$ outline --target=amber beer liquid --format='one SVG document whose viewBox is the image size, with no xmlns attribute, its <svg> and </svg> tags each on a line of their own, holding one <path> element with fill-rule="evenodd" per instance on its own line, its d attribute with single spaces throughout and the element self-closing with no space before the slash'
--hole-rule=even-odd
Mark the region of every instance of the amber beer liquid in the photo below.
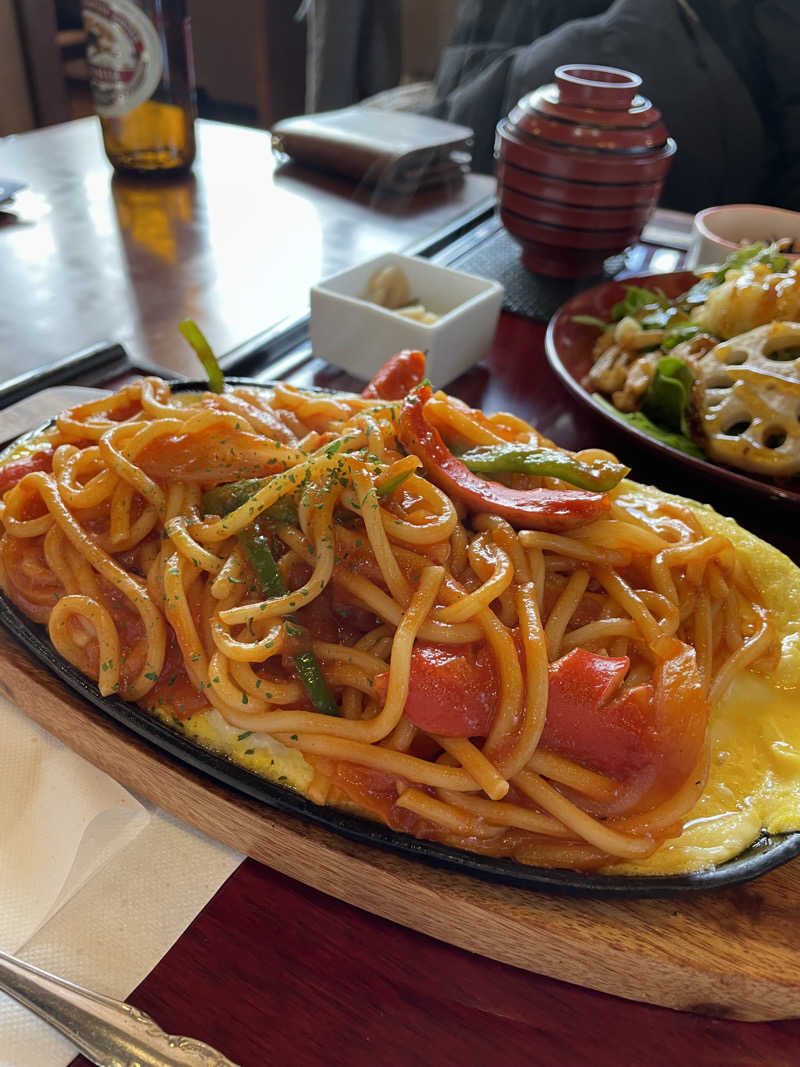
<svg viewBox="0 0 800 1067">
<path fill-rule="evenodd" d="M 179 173 L 190 169 L 195 157 L 194 121 L 196 112 L 194 74 L 189 20 L 185 0 L 82 0 L 82 13 L 87 36 L 87 58 L 96 112 L 100 118 L 106 154 L 119 173 Z"/>
</svg>

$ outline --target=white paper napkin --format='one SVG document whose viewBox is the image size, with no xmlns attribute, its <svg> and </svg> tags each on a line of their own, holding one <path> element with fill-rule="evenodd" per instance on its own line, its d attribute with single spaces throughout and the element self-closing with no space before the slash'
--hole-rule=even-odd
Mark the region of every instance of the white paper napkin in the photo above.
<svg viewBox="0 0 800 1067">
<path fill-rule="evenodd" d="M 145 804 L 55 740 L 0 697 L 0 947 L 62 977 L 123 999 L 150 971 L 244 857 Z M 0 993 L 0 1067 L 66 1067 L 76 1054 L 72 1045 Z"/>
<path fill-rule="evenodd" d="M 0 721 L 3 735 L 0 744 L 0 944 L 6 951 L 15 953 L 100 867 L 132 840 L 149 821 L 149 814 L 135 798 L 107 776 L 73 754 L 0 697 Z"/>
</svg>

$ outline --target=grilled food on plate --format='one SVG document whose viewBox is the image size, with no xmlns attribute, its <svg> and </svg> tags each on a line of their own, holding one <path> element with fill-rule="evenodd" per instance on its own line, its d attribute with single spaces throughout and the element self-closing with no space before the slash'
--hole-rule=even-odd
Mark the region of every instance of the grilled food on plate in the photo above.
<svg viewBox="0 0 800 1067">
<path fill-rule="evenodd" d="M 800 475 L 800 278 L 797 261 L 791 263 L 773 246 L 753 245 L 734 254 L 723 266 L 702 270 L 697 284 L 673 301 L 656 289 L 628 286 L 625 298 L 612 309 L 611 321 L 590 320 L 602 329 L 593 349 L 594 362 L 585 384 L 608 398 L 615 408 L 642 429 L 687 452 L 764 477 L 787 479 Z"/>
</svg>

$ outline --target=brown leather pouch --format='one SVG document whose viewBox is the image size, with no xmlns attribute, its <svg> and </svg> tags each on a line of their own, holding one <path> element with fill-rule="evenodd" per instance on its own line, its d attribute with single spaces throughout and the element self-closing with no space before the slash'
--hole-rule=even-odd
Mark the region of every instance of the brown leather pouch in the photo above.
<svg viewBox="0 0 800 1067">
<path fill-rule="evenodd" d="M 272 129 L 273 149 L 292 157 L 295 161 L 348 176 L 386 191 L 406 193 L 461 178 L 468 169 L 471 154 L 472 132 L 469 128 L 410 112 L 394 111 L 361 104 L 339 110 L 295 117 L 279 121 Z"/>
</svg>

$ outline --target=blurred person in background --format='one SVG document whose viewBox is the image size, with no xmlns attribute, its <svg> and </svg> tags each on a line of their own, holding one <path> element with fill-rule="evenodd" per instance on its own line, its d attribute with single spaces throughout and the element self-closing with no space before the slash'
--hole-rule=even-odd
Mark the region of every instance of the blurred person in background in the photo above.
<svg viewBox="0 0 800 1067">
<path fill-rule="evenodd" d="M 451 42 L 443 53 L 436 77 L 436 98 L 428 113 L 472 127 L 475 132 L 473 169 L 489 173 L 493 170 L 494 127 L 524 94 L 553 79 L 554 69 L 564 63 L 593 63 L 630 69 L 643 78 L 643 92 L 660 110 L 679 147 L 663 193 L 662 206 L 693 212 L 711 204 L 759 202 L 800 209 L 800 0 L 618 0 L 609 6 L 608 0 L 462 0 Z"/>
</svg>

